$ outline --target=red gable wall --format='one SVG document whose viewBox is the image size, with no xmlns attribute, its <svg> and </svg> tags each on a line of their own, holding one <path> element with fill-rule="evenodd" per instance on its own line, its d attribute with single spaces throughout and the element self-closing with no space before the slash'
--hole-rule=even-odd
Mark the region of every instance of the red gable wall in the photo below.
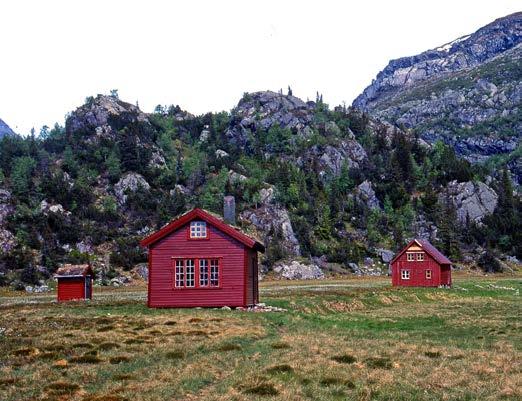
<svg viewBox="0 0 522 401">
<path fill-rule="evenodd" d="M 149 249 L 149 287 L 148 304 L 152 307 L 197 307 L 246 306 L 248 302 L 246 298 L 245 286 L 247 282 L 249 249 L 237 240 L 232 238 L 207 222 L 208 239 L 190 239 L 188 234 L 189 224 L 183 226 L 151 245 Z M 174 274 L 173 257 L 192 258 L 220 258 L 220 288 L 174 288 Z"/>
</svg>

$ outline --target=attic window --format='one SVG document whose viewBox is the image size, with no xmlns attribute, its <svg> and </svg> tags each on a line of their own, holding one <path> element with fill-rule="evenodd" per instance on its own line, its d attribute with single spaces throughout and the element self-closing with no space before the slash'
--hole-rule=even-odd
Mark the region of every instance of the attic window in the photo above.
<svg viewBox="0 0 522 401">
<path fill-rule="evenodd" d="M 207 238 L 207 231 L 206 222 L 202 221 L 194 221 L 190 223 L 190 238 Z"/>
<path fill-rule="evenodd" d="M 420 252 L 416 254 L 417 256 L 417 261 L 424 261 L 424 253 L 422 252 Z"/>
<path fill-rule="evenodd" d="M 408 252 L 407 255 L 407 261 L 414 261 L 414 253 L 412 253 Z"/>
</svg>

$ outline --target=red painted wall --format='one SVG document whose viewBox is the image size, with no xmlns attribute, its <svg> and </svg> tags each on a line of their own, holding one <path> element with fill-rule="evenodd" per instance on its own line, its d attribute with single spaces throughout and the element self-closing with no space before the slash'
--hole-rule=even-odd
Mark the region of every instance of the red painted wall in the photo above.
<svg viewBox="0 0 522 401">
<path fill-rule="evenodd" d="M 452 285 L 451 272 L 451 267 L 448 265 L 442 265 L 441 268 L 441 285 L 445 285 L 450 286 Z"/>
<path fill-rule="evenodd" d="M 247 273 L 246 292 L 247 296 L 246 300 L 248 305 L 251 305 L 259 302 L 258 297 L 258 266 L 257 251 L 250 249 L 246 255 L 248 263 Z"/>
<path fill-rule="evenodd" d="M 248 256 L 251 250 L 241 243 L 207 223 L 208 239 L 189 239 L 188 230 L 189 224 L 182 227 L 152 245 L 149 249 L 149 282 L 148 305 L 152 307 L 199 307 L 244 306 L 251 303 L 251 298 L 245 290 L 248 283 L 249 260 Z M 221 258 L 220 267 L 220 288 L 174 288 L 174 280 L 173 257 L 184 258 Z"/>
<path fill-rule="evenodd" d="M 58 289 L 57 293 L 58 301 L 64 301 L 73 300 L 84 299 L 85 295 L 85 278 L 81 277 L 76 278 L 58 278 Z"/>
<path fill-rule="evenodd" d="M 423 286 L 427 287 L 445 285 L 441 276 L 441 266 L 426 252 L 424 251 L 424 261 L 407 261 L 407 252 L 404 252 L 392 265 L 392 285 L 397 286 Z M 410 279 L 401 279 L 401 270 L 404 269 L 410 270 Z M 426 279 L 426 270 L 432 270 L 432 279 Z M 412 251 L 416 253 L 421 251 Z"/>
</svg>

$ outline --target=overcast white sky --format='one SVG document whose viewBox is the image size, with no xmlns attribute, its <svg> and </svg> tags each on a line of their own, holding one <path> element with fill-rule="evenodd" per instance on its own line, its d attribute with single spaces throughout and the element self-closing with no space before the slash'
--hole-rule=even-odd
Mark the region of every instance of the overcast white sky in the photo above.
<svg viewBox="0 0 522 401">
<path fill-rule="evenodd" d="M 317 90 L 331 106 L 345 102 L 349 104 L 371 81 L 390 59 L 416 54 L 472 32 L 495 19 L 520 10 L 520 0 L 448 0 L 426 1 L 413 0 L 315 1 L 239 1 L 164 1 L 154 0 L 140 1 L 92 0 L 56 1 L 2 0 L 0 4 L 0 117 L 18 133 L 25 134 L 34 126 L 38 130 L 44 124 L 64 123 L 64 115 L 82 104 L 87 96 L 118 89 L 121 99 L 134 103 L 138 101 L 143 110 L 149 112 L 158 104 L 177 104 L 195 114 L 211 111 L 230 110 L 245 92 L 292 87 L 295 96 L 314 99 Z"/>
</svg>

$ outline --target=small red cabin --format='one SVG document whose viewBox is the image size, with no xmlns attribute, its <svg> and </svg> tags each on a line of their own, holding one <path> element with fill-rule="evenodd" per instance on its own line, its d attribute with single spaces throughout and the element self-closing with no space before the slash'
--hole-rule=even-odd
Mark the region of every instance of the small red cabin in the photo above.
<svg viewBox="0 0 522 401">
<path fill-rule="evenodd" d="M 58 269 L 54 277 L 58 280 L 57 289 L 57 299 L 59 302 L 73 300 L 92 299 L 92 285 L 94 274 L 90 265 L 88 264 L 77 265 L 65 264 L 64 266 Z"/>
<path fill-rule="evenodd" d="M 417 286 L 428 287 L 451 286 L 451 261 L 426 240 L 414 239 L 408 245 L 397 254 L 391 262 L 392 276 L 392 286 Z"/>
<path fill-rule="evenodd" d="M 149 271 L 148 290 L 148 307 L 244 307 L 258 303 L 258 251 L 264 252 L 264 245 L 206 211 L 197 208 L 176 219 L 155 233 L 142 240 L 141 245 L 148 248 Z"/>
</svg>

